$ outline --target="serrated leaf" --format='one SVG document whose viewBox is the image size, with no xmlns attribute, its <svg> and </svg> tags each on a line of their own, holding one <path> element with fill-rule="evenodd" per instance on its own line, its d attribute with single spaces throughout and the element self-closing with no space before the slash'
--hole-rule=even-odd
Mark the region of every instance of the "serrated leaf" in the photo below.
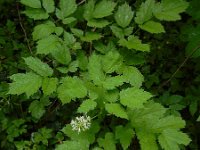
<svg viewBox="0 0 200 150">
<path fill-rule="evenodd" d="M 55 5 L 54 0 L 42 0 L 42 4 L 47 13 L 51 13 L 54 12 L 55 9 Z"/>
<path fill-rule="evenodd" d="M 108 90 L 111 90 L 116 88 L 117 87 L 122 85 L 126 80 L 124 77 L 125 76 L 121 76 L 120 75 L 112 77 L 107 77 L 103 83 L 103 87 Z"/>
<path fill-rule="evenodd" d="M 89 148 L 89 144 L 90 143 L 86 142 L 87 141 L 83 139 L 82 141 L 63 141 L 62 144 L 57 145 L 56 149 L 54 150 L 88 150 Z"/>
<path fill-rule="evenodd" d="M 44 78 L 42 82 L 42 90 L 45 96 L 46 95 L 47 96 L 51 94 L 56 91 L 57 86 L 58 82 L 58 79 L 56 78 Z"/>
<path fill-rule="evenodd" d="M 116 150 L 115 142 L 114 138 L 114 134 L 110 132 L 107 132 L 104 139 L 103 138 L 99 138 L 98 141 L 99 146 L 103 147 L 104 149 L 105 150 Z"/>
<path fill-rule="evenodd" d="M 89 60 L 88 69 L 90 79 L 97 85 L 100 85 L 103 80 L 104 82 L 105 76 L 102 69 L 101 57 L 98 55 L 94 53 L 90 56 Z"/>
<path fill-rule="evenodd" d="M 120 94 L 120 100 L 121 104 L 123 104 L 125 106 L 132 108 L 142 108 L 144 103 L 152 97 L 152 95 L 148 92 L 144 91 L 143 89 L 133 88 L 128 88 L 126 89 L 121 91 Z"/>
<path fill-rule="evenodd" d="M 53 33 L 55 31 L 55 27 L 54 23 L 50 22 L 46 22 L 48 23 L 38 25 L 34 27 L 34 30 L 32 34 L 33 38 L 34 41 L 35 39 L 35 41 L 46 37 Z"/>
<path fill-rule="evenodd" d="M 59 19 L 63 19 L 62 20 L 75 12 L 77 8 L 77 5 L 75 0 L 60 0 L 59 5 L 60 9 L 56 9 L 56 15 Z"/>
<path fill-rule="evenodd" d="M 115 22 L 116 20 L 117 24 L 123 28 L 127 27 L 130 23 L 133 17 L 134 13 L 131 8 L 127 3 L 126 3 L 118 7 L 117 13 L 116 11 L 114 18 L 115 16 Z"/>
<path fill-rule="evenodd" d="M 93 13 L 95 5 L 95 1 L 94 0 L 90 0 L 86 3 L 84 11 L 84 15 L 83 15 L 86 20 L 88 20 L 92 19 L 93 15 Z"/>
<path fill-rule="evenodd" d="M 138 24 L 142 24 L 151 19 L 153 15 L 153 12 L 155 4 L 155 0 L 147 0 L 141 4 L 140 8 L 136 13 L 135 22 Z"/>
<path fill-rule="evenodd" d="M 72 78 L 70 77 L 66 77 L 62 80 L 62 84 L 58 87 L 57 91 L 59 99 L 61 100 L 62 104 L 68 103 L 73 99 L 78 98 L 82 98 L 86 96 L 87 94 L 87 90 L 85 86 L 84 85 L 82 80 L 76 77 Z"/>
<path fill-rule="evenodd" d="M 10 77 L 10 79 L 14 81 L 13 83 L 10 83 L 9 88 L 8 94 L 15 94 L 19 95 L 23 93 L 27 93 L 26 94 L 28 97 L 32 95 L 38 91 L 41 86 L 42 82 L 42 78 L 40 76 L 30 72 L 30 73 L 23 74 L 21 73 L 15 74 Z"/>
<path fill-rule="evenodd" d="M 24 14 L 30 18 L 35 19 L 33 20 L 38 20 L 47 19 L 49 16 L 47 12 L 46 12 L 42 9 L 27 8 L 25 9 L 27 10 L 23 11 Z"/>
<path fill-rule="evenodd" d="M 78 112 L 81 113 L 86 113 L 90 111 L 90 110 L 94 110 L 94 108 L 95 108 L 97 104 L 94 100 L 90 99 L 83 101 L 79 108 L 78 107 Z"/>
<path fill-rule="evenodd" d="M 95 5 L 94 11 L 93 14 L 94 19 L 95 18 L 101 18 L 111 15 L 113 10 L 114 10 L 114 9 L 116 5 L 117 4 L 113 2 L 108 0 L 103 0 L 99 2 Z"/>
<path fill-rule="evenodd" d="M 65 30 L 61 27 L 55 27 L 55 32 L 57 36 L 60 36 L 64 31 Z"/>
<path fill-rule="evenodd" d="M 120 28 L 116 26 L 113 25 L 111 26 L 110 27 L 113 33 L 116 37 L 120 39 L 123 38 L 124 38 L 124 34 L 123 29 Z"/>
<path fill-rule="evenodd" d="M 88 20 L 88 21 L 87 25 L 91 27 L 102 28 L 110 24 L 110 22 L 106 20 L 102 19 L 97 20 L 91 19 L 93 20 Z"/>
<path fill-rule="evenodd" d="M 34 101 L 30 104 L 30 105 L 28 109 L 31 114 L 31 116 L 37 119 L 40 119 L 42 117 L 45 112 L 45 107 L 40 101 L 36 100 Z"/>
<path fill-rule="evenodd" d="M 161 23 L 153 21 L 149 21 L 141 25 L 139 25 L 140 28 L 151 33 L 161 33 L 165 32 L 163 25 Z"/>
<path fill-rule="evenodd" d="M 63 19 L 63 24 L 69 24 L 77 20 L 75 19 L 77 18 L 72 17 L 68 17 L 68 18 Z"/>
<path fill-rule="evenodd" d="M 133 136 L 134 138 L 134 133 L 133 129 L 132 129 L 128 127 L 123 127 L 121 124 L 119 127 L 118 125 L 115 129 L 115 138 L 118 139 L 119 139 L 120 143 L 122 146 L 124 150 L 127 150 L 131 143 Z"/>
<path fill-rule="evenodd" d="M 59 38 L 55 35 L 51 35 L 47 37 L 38 41 L 37 44 L 37 54 L 48 54 L 60 48 L 61 46 L 62 48 Z"/>
<path fill-rule="evenodd" d="M 136 131 L 137 137 L 139 140 L 140 146 L 142 150 L 158 150 L 157 142 L 156 141 L 156 137 L 153 133 L 149 133 L 146 131 Z"/>
<path fill-rule="evenodd" d="M 81 70 L 86 70 L 88 65 L 88 59 L 84 51 L 83 50 L 79 50 L 78 52 L 77 50 L 77 55 L 78 65 Z"/>
<path fill-rule="evenodd" d="M 180 144 L 186 145 L 185 146 L 189 144 L 191 140 L 190 139 L 186 134 L 181 132 L 174 129 L 167 129 L 163 131 L 161 135 L 159 135 L 158 140 L 161 146 L 164 150 L 180 150 L 179 145 Z"/>
<path fill-rule="evenodd" d="M 98 40 L 103 36 L 99 33 L 91 32 L 86 32 L 85 36 L 81 37 L 81 39 L 82 41 L 91 42 L 95 40 Z"/>
<path fill-rule="evenodd" d="M 120 46 L 123 46 L 128 48 L 129 49 L 134 49 L 138 51 L 149 52 L 150 50 L 150 45 L 148 44 L 143 44 L 140 42 L 142 41 L 137 38 L 139 37 L 136 37 L 132 35 L 128 37 L 128 40 L 124 39 L 120 39 L 118 43 L 119 43 Z"/>
<path fill-rule="evenodd" d="M 21 3 L 26 6 L 28 6 L 32 8 L 41 8 L 41 4 L 40 0 L 20 0 L 20 4 Z"/>
<path fill-rule="evenodd" d="M 76 28 L 70 28 L 71 32 L 76 36 L 78 37 L 82 37 L 84 34 L 85 33 L 81 30 Z"/>
<path fill-rule="evenodd" d="M 153 12 L 155 17 L 159 19 L 159 20 L 172 21 L 180 20 L 181 18 L 180 13 L 184 12 L 189 5 L 187 4 L 189 3 L 183 0 L 162 0 L 160 4 L 159 2 L 155 7 L 154 11 Z"/>
<path fill-rule="evenodd" d="M 115 103 L 107 104 L 109 103 L 105 104 L 105 108 L 107 112 L 121 118 L 126 119 L 128 120 L 128 116 L 125 110 L 120 104 Z"/>
<path fill-rule="evenodd" d="M 32 57 L 26 57 L 28 58 L 24 58 L 26 65 L 28 65 L 28 67 L 38 74 L 44 77 L 51 76 L 52 76 L 53 72 L 53 69 L 49 67 L 49 65 L 41 61 L 40 59 Z"/>
</svg>

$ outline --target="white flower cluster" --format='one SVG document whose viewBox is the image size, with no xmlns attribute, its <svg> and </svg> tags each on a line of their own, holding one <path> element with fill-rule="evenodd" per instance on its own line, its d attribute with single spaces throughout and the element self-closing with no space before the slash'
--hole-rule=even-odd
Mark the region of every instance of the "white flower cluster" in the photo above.
<svg viewBox="0 0 200 150">
<path fill-rule="evenodd" d="M 86 115 L 84 116 L 76 117 L 75 119 L 70 122 L 72 123 L 70 123 L 72 127 L 72 130 L 77 131 L 79 133 L 82 131 L 84 131 L 90 128 L 91 124 L 91 117 Z"/>
</svg>

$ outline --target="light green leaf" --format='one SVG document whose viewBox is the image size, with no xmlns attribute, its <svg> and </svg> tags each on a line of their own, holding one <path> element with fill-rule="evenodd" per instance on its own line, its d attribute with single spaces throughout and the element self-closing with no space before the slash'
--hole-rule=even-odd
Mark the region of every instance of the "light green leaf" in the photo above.
<svg viewBox="0 0 200 150">
<path fill-rule="evenodd" d="M 102 19 L 97 20 L 91 19 L 93 20 L 89 20 L 87 24 L 87 25 L 91 27 L 102 28 L 110 24 L 110 22 L 106 20 Z"/>
<path fill-rule="evenodd" d="M 128 127 L 123 127 L 122 125 L 118 126 L 115 128 L 115 136 L 117 140 L 118 138 L 123 148 L 123 150 L 127 150 L 131 143 L 132 139 L 134 136 L 134 132 L 132 128 Z"/>
<path fill-rule="evenodd" d="M 63 32 L 65 30 L 61 27 L 55 27 L 55 32 L 57 36 L 60 36 Z"/>
<path fill-rule="evenodd" d="M 42 4 L 45 9 L 47 13 L 51 13 L 54 12 L 55 8 L 55 5 L 54 0 L 42 0 Z M 33 1 L 34 0 L 32 0 L 32 1 Z"/>
<path fill-rule="evenodd" d="M 154 11 L 153 12 L 155 17 L 159 19 L 159 20 L 172 21 L 180 20 L 181 18 L 180 13 L 184 12 L 189 5 L 188 2 L 187 2 L 183 0 L 162 0 L 160 4 L 159 2 L 155 7 Z"/>
<path fill-rule="evenodd" d="M 129 27 L 124 29 L 123 30 L 124 34 L 127 36 L 131 35 L 133 31 L 133 27 Z"/>
<path fill-rule="evenodd" d="M 47 12 L 46 12 L 42 9 L 27 8 L 25 9 L 27 10 L 23 11 L 24 14 L 30 18 L 35 19 L 33 20 L 38 20 L 47 19 L 49 16 Z"/>
<path fill-rule="evenodd" d="M 89 148 L 89 143 L 85 140 L 84 139 L 81 141 L 63 141 L 62 144 L 57 145 L 57 146 L 55 150 L 88 150 Z"/>
<path fill-rule="evenodd" d="M 68 17 L 68 18 L 63 19 L 63 24 L 69 24 L 77 20 L 75 19 L 77 18 L 72 17 Z"/>
<path fill-rule="evenodd" d="M 150 50 L 150 45 L 148 44 L 143 44 L 142 45 L 141 40 L 137 39 L 139 38 L 132 35 L 128 37 L 128 40 L 124 39 L 120 39 L 119 41 L 119 45 L 122 46 L 127 47 L 129 49 L 134 49 L 138 51 L 149 52 Z"/>
<path fill-rule="evenodd" d="M 153 15 L 153 12 L 155 4 L 155 0 L 147 0 L 141 4 L 139 11 L 137 11 L 135 19 L 135 22 L 138 24 L 142 24 L 151 19 Z"/>
<path fill-rule="evenodd" d="M 114 25 L 110 26 L 110 27 L 113 33 L 116 37 L 120 39 L 123 38 L 124 38 L 124 34 L 123 29 L 120 28 Z"/>
<path fill-rule="evenodd" d="M 19 95 L 23 93 L 27 93 L 26 94 L 28 97 L 32 95 L 38 91 L 41 86 L 42 82 L 42 78 L 40 76 L 30 72 L 30 73 L 23 74 L 21 73 L 15 74 L 10 77 L 10 79 L 14 81 L 13 83 L 10 83 L 9 88 L 8 94 L 15 94 Z"/>
<path fill-rule="evenodd" d="M 41 4 L 40 0 L 20 0 L 20 4 L 21 3 L 24 5 L 28 6 L 32 8 L 41 8 Z"/>
<path fill-rule="evenodd" d="M 84 11 L 84 15 L 83 15 L 86 20 L 91 20 L 93 17 L 93 13 L 95 5 L 95 1 L 94 0 L 90 0 L 86 3 Z"/>
<path fill-rule="evenodd" d="M 58 48 L 62 47 L 59 39 L 56 35 L 51 35 L 47 37 L 38 41 L 37 44 L 37 54 L 48 54 L 54 51 L 60 49 Z"/>
<path fill-rule="evenodd" d="M 113 2 L 108 0 L 103 0 L 99 2 L 98 2 L 95 7 L 93 14 L 93 17 L 96 18 L 101 18 L 111 15 L 113 10 L 114 10 L 114 9 L 116 5 L 117 4 Z"/>
<path fill-rule="evenodd" d="M 90 56 L 89 60 L 88 69 L 90 79 L 97 85 L 100 85 L 105 78 L 105 76 L 102 69 L 101 58 L 100 56 L 94 53 Z"/>
<path fill-rule="evenodd" d="M 81 50 L 77 51 L 77 53 L 78 65 L 81 70 L 86 70 L 88 65 L 88 59 L 84 51 L 82 50 Z"/>
<path fill-rule="evenodd" d="M 141 25 L 139 25 L 140 28 L 151 33 L 161 33 L 165 32 L 163 25 L 161 23 L 153 21 L 149 21 Z"/>
<path fill-rule="evenodd" d="M 128 120 L 128 116 L 125 110 L 120 104 L 115 103 L 107 104 L 109 103 L 105 104 L 105 108 L 107 112 L 121 118 L 126 119 Z"/>
<path fill-rule="evenodd" d="M 120 94 L 120 100 L 121 104 L 123 104 L 125 106 L 132 108 L 142 108 L 144 103 L 152 97 L 152 95 L 148 92 L 144 91 L 143 89 L 133 88 L 128 88 L 126 89 L 121 91 Z"/>
<path fill-rule="evenodd" d="M 191 140 L 190 139 L 186 134 L 181 132 L 174 129 L 167 129 L 162 132 L 162 133 L 158 138 L 158 140 L 161 146 L 164 150 L 180 150 L 179 145 L 180 144 L 186 145 L 185 146 L 189 144 Z"/>
<path fill-rule="evenodd" d="M 94 40 L 98 40 L 103 36 L 99 33 L 91 32 L 86 32 L 85 36 L 81 37 L 81 39 L 82 41 L 91 42 Z"/>
<path fill-rule="evenodd" d="M 117 13 L 116 11 L 114 18 L 115 16 L 115 22 L 116 20 L 117 24 L 123 28 L 127 27 L 130 23 L 133 17 L 134 13 L 131 8 L 127 3 L 126 3 L 118 7 Z"/>
<path fill-rule="evenodd" d="M 62 80 L 62 84 L 58 87 L 57 91 L 59 99 L 61 100 L 62 104 L 68 103 L 73 99 L 78 98 L 82 98 L 86 96 L 87 94 L 87 90 L 85 86 L 84 85 L 82 80 L 76 77 L 72 78 L 70 77 L 66 77 Z"/>
<path fill-rule="evenodd" d="M 78 112 L 81 113 L 86 113 L 90 111 L 90 110 L 94 110 L 94 108 L 95 108 L 97 104 L 94 100 L 90 99 L 83 101 L 79 108 L 78 107 Z"/>
<path fill-rule="evenodd" d="M 41 24 L 34 27 L 34 30 L 32 34 L 33 38 L 34 41 L 35 39 L 35 41 L 46 37 L 53 33 L 55 31 L 55 27 L 54 23 L 50 22 L 46 22 L 48 23 Z"/>
<path fill-rule="evenodd" d="M 51 94 L 56 91 L 57 86 L 58 82 L 58 79 L 56 78 L 44 78 L 42 82 L 42 90 L 45 96 L 47 96 Z"/>
<path fill-rule="evenodd" d="M 84 34 L 85 33 L 81 30 L 76 28 L 70 28 L 71 32 L 76 36 L 78 37 L 82 37 Z"/>
<path fill-rule="evenodd" d="M 140 145 L 142 150 L 158 150 L 158 148 L 155 135 L 152 133 L 148 133 L 150 132 L 144 130 L 142 131 L 136 131 L 137 137 L 139 140 Z"/>
<path fill-rule="evenodd" d="M 103 83 L 103 87 L 108 90 L 111 90 L 116 88 L 117 87 L 122 85 L 126 80 L 124 77 L 125 76 L 121 76 L 120 75 L 112 77 L 107 77 Z"/>
<path fill-rule="evenodd" d="M 51 76 L 52 76 L 53 72 L 53 69 L 49 67 L 49 65 L 41 61 L 40 59 L 36 58 L 29 56 L 31 57 L 24 58 L 25 62 L 28 66 L 28 67 L 38 74 L 44 77 Z"/>
<path fill-rule="evenodd" d="M 109 132 L 107 132 L 104 139 L 102 138 L 98 138 L 98 142 L 99 146 L 103 147 L 104 149 L 105 150 L 116 150 L 115 142 L 113 133 Z"/>
<path fill-rule="evenodd" d="M 75 0 L 60 0 L 59 5 L 60 9 L 56 9 L 56 15 L 59 19 L 63 19 L 62 20 L 75 12 L 77 8 L 77 5 Z"/>
</svg>

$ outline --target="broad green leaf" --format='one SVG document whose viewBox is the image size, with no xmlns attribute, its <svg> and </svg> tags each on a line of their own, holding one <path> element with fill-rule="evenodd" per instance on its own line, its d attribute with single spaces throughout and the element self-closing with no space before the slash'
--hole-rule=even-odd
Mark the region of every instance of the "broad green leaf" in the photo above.
<svg viewBox="0 0 200 150">
<path fill-rule="evenodd" d="M 140 8 L 136 13 L 135 21 L 137 24 L 141 24 L 145 23 L 145 22 L 150 20 L 153 16 L 153 12 L 155 4 L 155 0 L 147 0 L 141 4 Z"/>
<path fill-rule="evenodd" d="M 112 77 L 107 77 L 103 83 L 103 87 L 108 90 L 111 90 L 116 88 L 117 87 L 122 85 L 126 80 L 124 77 L 125 76 L 121 76 L 120 75 Z"/>
<path fill-rule="evenodd" d="M 134 136 L 134 132 L 132 128 L 128 127 L 123 127 L 122 125 L 118 126 L 115 128 L 115 137 L 117 140 L 118 138 L 123 148 L 123 150 L 127 150 L 131 143 L 132 139 Z"/>
<path fill-rule="evenodd" d="M 86 20 L 91 20 L 93 17 L 93 13 L 95 5 L 95 1 L 94 0 L 90 0 L 86 3 L 84 11 L 84 15 L 83 15 Z"/>
<path fill-rule="evenodd" d="M 124 67 L 123 74 L 124 78 L 125 78 L 127 83 L 129 83 L 133 86 L 137 88 L 140 88 L 141 87 L 143 82 L 144 82 L 144 78 L 140 71 L 135 67 L 129 66 L 125 68 Z"/>
<path fill-rule="evenodd" d="M 67 46 L 69 46 L 75 43 L 76 41 L 75 36 L 74 38 L 73 34 L 70 33 L 65 31 L 64 34 L 64 41 Z"/>
<path fill-rule="evenodd" d="M 110 24 L 110 22 L 104 19 L 98 19 L 100 20 L 91 19 L 93 20 L 89 20 L 87 24 L 87 25 L 91 27 L 102 28 Z"/>
<path fill-rule="evenodd" d="M 82 80 L 76 77 L 72 78 L 70 77 L 66 77 L 62 80 L 62 84 L 58 87 L 57 91 L 59 99 L 61 100 L 62 104 L 69 103 L 72 99 L 81 98 L 85 97 L 87 94 L 87 90 L 85 86 L 84 85 Z"/>
<path fill-rule="evenodd" d="M 49 142 L 48 144 L 48 138 L 49 140 L 52 136 L 52 129 L 49 129 L 45 127 L 42 128 L 37 131 L 39 132 L 32 132 L 34 133 L 33 140 L 35 144 L 37 144 L 41 143 L 45 145 L 46 146 L 48 146 Z"/>
<path fill-rule="evenodd" d="M 187 4 L 189 3 L 183 0 L 162 0 L 160 4 L 159 2 L 155 7 L 154 11 L 153 12 L 155 17 L 159 19 L 159 20 L 172 21 L 180 20 L 181 18 L 180 13 L 184 12 L 189 5 Z"/>
<path fill-rule="evenodd" d="M 97 104 L 94 100 L 90 99 L 83 101 L 79 108 L 78 107 L 78 112 L 81 113 L 86 113 L 90 111 L 90 110 L 94 110 L 94 108 L 95 108 Z"/>
<path fill-rule="evenodd" d="M 103 81 L 105 80 L 105 76 L 102 69 L 101 57 L 98 55 L 94 53 L 90 56 L 89 60 L 88 69 L 89 75 L 89 79 L 93 81 L 96 85 L 100 85 L 102 82 Z"/>
<path fill-rule="evenodd" d="M 165 32 L 163 25 L 161 23 L 153 21 L 149 21 L 141 25 L 139 25 L 140 28 L 151 33 L 161 33 Z"/>
<path fill-rule="evenodd" d="M 181 132 L 174 129 L 167 129 L 163 131 L 161 135 L 159 135 L 158 140 L 161 146 L 164 150 L 180 150 L 179 144 L 185 145 L 185 146 L 189 144 L 191 140 L 190 139 L 186 134 Z"/>
<path fill-rule="evenodd" d="M 55 27 L 55 32 L 57 36 L 60 36 L 64 31 L 65 30 L 61 27 Z"/>
<path fill-rule="evenodd" d="M 56 15 L 59 19 L 63 19 L 67 17 L 75 12 L 77 8 L 77 5 L 75 0 L 60 0 L 59 4 L 59 8 L 61 9 L 56 9 Z"/>
<path fill-rule="evenodd" d="M 149 52 L 150 50 L 150 45 L 148 44 L 143 44 L 142 45 L 141 40 L 137 39 L 139 38 L 132 35 L 128 37 L 128 40 L 124 39 L 120 39 L 119 41 L 119 45 L 122 46 L 127 47 L 129 49 L 134 49 L 138 51 Z"/>
<path fill-rule="evenodd" d="M 88 150 L 89 148 L 89 143 L 85 140 L 84 139 L 81 141 L 63 141 L 62 144 L 57 145 L 57 146 L 55 150 Z"/>
<path fill-rule="evenodd" d="M 61 46 L 61 44 L 59 38 L 55 35 L 51 35 L 47 37 L 38 41 L 37 44 L 37 54 L 48 54 L 54 51 L 59 49 Z"/>
<path fill-rule="evenodd" d="M 144 130 L 142 131 L 136 131 L 137 137 L 139 140 L 140 145 L 141 149 L 142 150 L 158 150 L 158 148 L 156 140 L 156 136 L 152 133 L 147 133 L 149 132 Z"/>
<path fill-rule="evenodd" d="M 118 101 L 119 99 L 119 90 L 117 89 L 113 89 L 115 90 L 110 90 L 105 92 L 104 97 L 105 98 L 107 102 L 113 103 Z"/>
<path fill-rule="evenodd" d="M 68 17 L 68 18 L 63 19 L 63 24 L 69 24 L 77 20 L 75 19 L 77 18 L 72 17 Z"/>
<path fill-rule="evenodd" d="M 76 28 L 70 28 L 71 32 L 76 36 L 78 37 L 82 37 L 84 34 L 85 33 L 81 30 Z"/>
<path fill-rule="evenodd" d="M 58 79 L 56 78 L 44 78 L 42 82 L 42 90 L 45 96 L 46 95 L 47 96 L 51 94 L 56 91 L 57 86 L 58 82 Z"/>
<path fill-rule="evenodd" d="M 34 101 L 30 104 L 29 108 L 28 108 L 30 113 L 32 114 L 30 115 L 36 119 L 39 119 L 44 115 L 45 111 L 45 107 L 40 101 L 36 100 Z"/>
<path fill-rule="evenodd" d="M 20 4 L 21 3 L 24 5 L 28 6 L 32 8 L 41 8 L 41 4 L 40 0 L 20 0 Z"/>
<path fill-rule="evenodd" d="M 24 58 L 25 62 L 28 66 L 28 67 L 38 74 L 44 77 L 51 76 L 53 75 L 53 69 L 49 67 L 49 65 L 41 61 L 40 59 L 36 58 L 29 56 L 31 57 Z"/>
<path fill-rule="evenodd" d="M 114 9 L 116 5 L 117 4 L 109 0 L 101 0 L 103 1 L 98 2 L 95 6 L 93 14 L 94 19 L 95 18 L 101 18 L 111 15 L 113 10 L 114 10 Z"/>
<path fill-rule="evenodd" d="M 114 137 L 113 133 L 109 132 L 107 132 L 104 139 L 102 138 L 98 138 L 98 142 L 99 146 L 104 148 L 104 150 L 116 150 L 115 140 Z"/>
<path fill-rule="evenodd" d="M 148 92 L 144 91 L 143 89 L 133 88 L 128 88 L 126 89 L 121 91 L 120 94 L 120 100 L 121 104 L 123 104 L 125 106 L 132 108 L 142 108 L 144 103 L 152 97 L 152 95 Z"/>
<path fill-rule="evenodd" d="M 21 73 L 15 74 L 10 77 L 10 79 L 14 81 L 15 82 L 10 83 L 9 88 L 8 94 L 15 94 L 19 95 L 23 93 L 27 93 L 25 94 L 29 97 L 38 91 L 42 84 L 42 78 L 38 75 L 35 74 L 31 72 L 29 73 L 23 74 Z"/>
<path fill-rule="evenodd" d="M 47 13 L 51 13 L 54 12 L 55 8 L 55 5 L 54 0 L 42 0 L 42 4 Z M 33 1 L 34 0 L 32 0 L 32 1 Z"/>
<path fill-rule="evenodd" d="M 123 30 L 124 34 L 127 36 L 131 35 L 133 31 L 133 27 L 129 27 L 124 29 Z"/>
<path fill-rule="evenodd" d="M 34 19 L 35 20 L 49 19 L 48 18 L 49 16 L 47 12 L 46 12 L 42 9 L 27 8 L 26 8 L 25 12 L 24 10 L 23 13 L 30 18 Z"/>
<path fill-rule="evenodd" d="M 114 25 L 110 26 L 110 27 L 113 33 L 116 37 L 120 39 L 123 38 L 124 38 L 124 34 L 123 29 L 120 28 Z"/>
<path fill-rule="evenodd" d="M 116 11 L 114 18 L 115 16 L 115 22 L 116 20 L 117 24 L 123 28 L 127 27 L 130 23 L 133 17 L 134 13 L 131 8 L 127 3 L 126 3 L 118 7 L 117 13 Z"/>
<path fill-rule="evenodd" d="M 128 116 L 125 110 L 120 104 L 115 103 L 107 104 L 109 103 L 105 104 L 105 108 L 107 112 L 121 118 L 126 119 L 128 120 Z"/>
<path fill-rule="evenodd" d="M 53 33 L 55 31 L 55 27 L 54 23 L 50 22 L 46 22 L 48 23 L 41 24 L 34 27 L 34 30 L 32 34 L 33 38 L 34 41 L 35 39 L 35 41 L 46 37 Z"/>
<path fill-rule="evenodd" d="M 103 69 L 106 73 L 111 73 L 116 71 L 120 68 L 122 64 L 122 60 L 121 56 L 118 51 L 110 51 L 103 57 L 102 61 Z"/>
<path fill-rule="evenodd" d="M 103 36 L 99 33 L 91 32 L 86 32 L 85 36 L 81 37 L 81 39 L 82 41 L 91 42 L 94 40 L 98 40 Z"/>
</svg>

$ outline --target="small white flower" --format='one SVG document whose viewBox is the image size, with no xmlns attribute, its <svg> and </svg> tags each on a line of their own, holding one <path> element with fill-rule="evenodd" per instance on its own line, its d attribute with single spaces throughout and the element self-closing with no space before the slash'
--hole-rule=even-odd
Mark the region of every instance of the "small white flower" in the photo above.
<svg viewBox="0 0 200 150">
<path fill-rule="evenodd" d="M 84 116 L 76 117 L 75 119 L 70 122 L 72 123 L 70 123 L 72 127 L 72 130 L 77 131 L 79 133 L 82 131 L 84 131 L 90 128 L 91 124 L 91 117 L 86 115 Z"/>
</svg>

